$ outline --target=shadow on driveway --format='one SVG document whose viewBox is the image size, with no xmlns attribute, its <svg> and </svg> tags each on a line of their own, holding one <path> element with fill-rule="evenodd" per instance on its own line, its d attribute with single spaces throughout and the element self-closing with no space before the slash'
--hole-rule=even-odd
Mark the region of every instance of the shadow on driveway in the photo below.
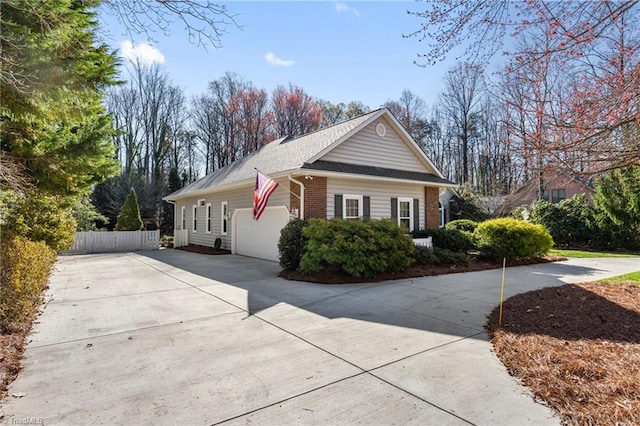
<svg viewBox="0 0 640 426">
<path fill-rule="evenodd" d="M 499 302 L 502 270 L 492 270 L 376 283 L 328 285 L 284 280 L 278 277 L 280 266 L 273 262 L 232 255 L 213 256 L 169 250 L 139 253 L 146 257 L 176 268 L 164 272 L 225 301 L 253 315 L 260 314 L 267 321 L 276 314 L 268 311 L 274 307 L 279 307 L 278 323 L 296 331 L 296 321 L 301 319 L 299 310 L 286 311 L 287 305 L 319 317 L 316 322 L 320 328 L 321 318 L 334 320 L 344 318 L 463 337 L 486 339 L 484 328 L 489 313 Z M 597 268 L 569 264 L 560 262 L 526 266 L 508 269 L 505 297 L 545 287 L 564 285 L 566 277 L 583 277 L 582 282 L 604 271 Z M 201 280 L 186 276 L 185 272 L 206 279 Z M 305 318 L 304 325 L 308 328 L 309 318 Z M 336 330 L 336 334 L 345 332 Z"/>
</svg>

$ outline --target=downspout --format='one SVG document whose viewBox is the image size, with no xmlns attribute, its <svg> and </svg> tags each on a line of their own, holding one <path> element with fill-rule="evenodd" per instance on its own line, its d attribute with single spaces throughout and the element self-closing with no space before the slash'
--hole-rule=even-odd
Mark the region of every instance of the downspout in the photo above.
<svg viewBox="0 0 640 426">
<path fill-rule="evenodd" d="M 299 219 L 303 220 L 304 218 L 304 201 L 305 187 L 303 183 L 297 180 L 292 178 L 291 174 L 288 175 L 288 180 L 300 186 L 300 196 L 298 197 L 300 200 L 300 206 Z"/>
</svg>

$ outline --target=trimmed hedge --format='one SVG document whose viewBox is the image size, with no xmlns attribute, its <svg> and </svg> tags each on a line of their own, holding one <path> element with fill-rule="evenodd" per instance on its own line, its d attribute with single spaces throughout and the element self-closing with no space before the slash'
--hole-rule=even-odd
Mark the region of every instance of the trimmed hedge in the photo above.
<svg viewBox="0 0 640 426">
<path fill-rule="evenodd" d="M 43 242 L 34 242 L 20 236 L 3 239 L 0 249 L 0 256 L 2 260 L 0 267 L 0 331 L 7 332 L 26 325 L 33 318 L 42 299 L 42 292 L 47 287 L 48 279 L 53 267 L 57 253 Z"/>
<path fill-rule="evenodd" d="M 494 260 L 524 258 L 544 255 L 552 248 L 554 243 L 550 234 L 543 226 L 511 218 L 501 218 L 483 222 L 478 225 L 474 234 L 478 240 L 479 249 L 484 256 Z"/>
<path fill-rule="evenodd" d="M 278 244 L 280 264 L 284 269 L 297 270 L 300 264 L 301 259 L 303 255 L 305 243 L 308 239 L 303 235 L 302 230 L 308 223 L 304 220 L 295 220 L 290 222 L 282 229 L 280 238 Z"/>
<path fill-rule="evenodd" d="M 398 226 L 396 222 L 388 219 L 359 221 L 355 220 L 331 219 L 311 219 L 301 233 L 308 239 L 299 267 L 300 272 L 309 274 L 318 273 L 328 269 L 336 269 L 351 276 L 373 278 L 377 273 L 403 270 L 413 262 L 412 255 L 415 249 L 412 239 L 405 235 L 405 229 Z"/>
</svg>

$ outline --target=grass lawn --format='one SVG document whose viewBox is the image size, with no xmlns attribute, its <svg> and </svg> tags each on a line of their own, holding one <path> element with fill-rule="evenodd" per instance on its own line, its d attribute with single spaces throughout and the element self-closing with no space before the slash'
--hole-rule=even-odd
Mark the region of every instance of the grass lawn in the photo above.
<svg viewBox="0 0 640 426">
<path fill-rule="evenodd" d="M 553 249 L 547 254 L 550 256 L 554 256 L 580 258 L 605 258 L 618 257 L 625 258 L 636 257 L 640 257 L 640 254 L 636 253 L 605 252 L 586 251 L 580 250 L 571 250 Z"/>
<path fill-rule="evenodd" d="M 604 283 L 614 283 L 629 282 L 640 283 L 640 271 L 636 271 L 638 272 L 634 272 L 614 277 L 600 280 L 597 282 Z M 639 266 L 640 268 L 640 263 Z"/>
</svg>

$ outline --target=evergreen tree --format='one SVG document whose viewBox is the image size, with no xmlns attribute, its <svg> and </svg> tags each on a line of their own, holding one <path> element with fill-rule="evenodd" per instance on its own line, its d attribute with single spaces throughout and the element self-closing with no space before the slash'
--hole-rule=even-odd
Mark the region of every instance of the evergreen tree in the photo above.
<svg viewBox="0 0 640 426">
<path fill-rule="evenodd" d="M 124 203 L 117 218 L 116 231 L 135 231 L 143 229 L 143 224 L 140 213 L 137 196 L 134 188 L 132 188 Z"/>
<path fill-rule="evenodd" d="M 611 171 L 603 175 L 596 183 L 596 193 L 594 197 L 594 202 L 597 208 L 605 213 L 615 224 L 623 227 L 636 235 L 640 235 L 640 166 L 636 166 Z"/>
<path fill-rule="evenodd" d="M 105 45 L 98 45 L 94 32 L 96 28 L 95 13 L 90 10 L 100 3 L 96 0 L 54 0 L 50 1 L 30 0 L 7 0 L 2 2 L 2 12 L 0 19 L 2 30 L 0 57 L 0 96 L 2 100 L 0 107 L 0 144 L 3 155 L 20 165 L 25 178 L 43 192 L 65 197 L 73 197 L 89 191 L 91 187 L 118 172 L 118 166 L 110 138 L 113 133 L 111 119 L 102 106 L 102 90 L 116 82 L 116 58 Z"/>
</svg>

